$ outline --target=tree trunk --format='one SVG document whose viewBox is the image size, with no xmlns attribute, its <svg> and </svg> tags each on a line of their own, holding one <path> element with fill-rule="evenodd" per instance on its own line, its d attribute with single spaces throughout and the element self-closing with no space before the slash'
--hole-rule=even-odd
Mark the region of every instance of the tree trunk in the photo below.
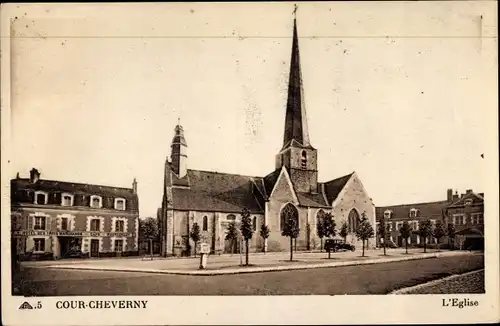
<svg viewBox="0 0 500 326">
<path fill-rule="evenodd" d="M 331 257 L 331 252 L 332 251 L 328 250 L 328 259 L 332 258 Z"/>
<path fill-rule="evenodd" d="M 290 237 L 290 261 L 294 260 L 293 259 L 293 239 L 294 238 Z"/>
<path fill-rule="evenodd" d="M 365 243 L 363 239 L 362 241 L 362 257 L 364 257 L 365 245 Z"/>
<path fill-rule="evenodd" d="M 195 258 L 197 254 L 196 248 L 197 250 L 197 242 L 195 242 L 194 250 L 194 254 Z"/>
<path fill-rule="evenodd" d="M 384 236 L 383 246 L 384 256 L 386 255 L 386 236 Z"/>
<path fill-rule="evenodd" d="M 408 254 L 408 239 L 409 238 L 405 239 L 405 246 L 406 254 Z"/>
<path fill-rule="evenodd" d="M 297 251 L 297 240 L 298 239 L 294 238 L 294 251 Z"/>
<path fill-rule="evenodd" d="M 426 253 L 426 248 L 427 240 L 426 242 L 427 238 L 425 236 L 424 238 L 424 253 Z"/>
<path fill-rule="evenodd" d="M 248 243 L 248 239 L 245 240 L 246 252 L 246 266 L 250 265 L 249 264 L 249 252 Z"/>
<path fill-rule="evenodd" d="M 320 238 L 320 252 L 322 252 L 323 246 L 323 238 Z"/>
<path fill-rule="evenodd" d="M 440 249 L 440 239 L 438 239 L 436 238 L 437 245 L 438 251 L 439 253 Z"/>
<path fill-rule="evenodd" d="M 152 239 L 150 239 L 150 250 L 151 260 L 153 260 L 153 252 Z"/>
</svg>

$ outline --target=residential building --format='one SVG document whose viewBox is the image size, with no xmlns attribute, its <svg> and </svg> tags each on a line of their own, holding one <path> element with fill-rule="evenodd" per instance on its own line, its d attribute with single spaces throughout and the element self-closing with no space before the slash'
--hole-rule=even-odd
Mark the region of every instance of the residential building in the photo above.
<svg viewBox="0 0 500 326">
<path fill-rule="evenodd" d="M 30 178 L 20 178 L 18 173 L 16 178 L 11 180 L 11 209 L 13 242 L 16 242 L 17 254 L 30 258 L 64 258 L 70 255 L 80 252 L 88 256 L 102 256 L 133 255 L 138 253 L 138 206 L 137 183 L 134 179 L 132 188 L 124 188 L 41 179 L 41 173 L 34 167 L 30 172 Z"/>
</svg>

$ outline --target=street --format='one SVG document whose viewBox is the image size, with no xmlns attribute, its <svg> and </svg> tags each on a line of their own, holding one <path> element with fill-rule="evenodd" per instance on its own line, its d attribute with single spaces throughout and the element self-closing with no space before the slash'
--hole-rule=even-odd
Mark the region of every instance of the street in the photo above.
<svg viewBox="0 0 500 326">
<path fill-rule="evenodd" d="M 91 271 L 24 267 L 16 278 L 14 295 L 39 296 L 94 295 L 305 295 L 386 294 L 397 289 L 415 285 L 446 276 L 484 268 L 484 256 L 480 254 L 465 256 L 456 256 L 368 265 L 271 272 L 213 276 L 167 275 L 131 272 Z"/>
</svg>

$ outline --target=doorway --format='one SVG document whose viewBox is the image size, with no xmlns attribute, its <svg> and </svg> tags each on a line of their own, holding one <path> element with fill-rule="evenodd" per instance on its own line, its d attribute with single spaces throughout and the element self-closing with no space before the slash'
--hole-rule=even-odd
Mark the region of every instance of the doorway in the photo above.
<svg viewBox="0 0 500 326">
<path fill-rule="evenodd" d="M 98 257 L 99 255 L 99 240 L 97 239 L 91 239 L 90 248 L 90 256 L 93 257 Z"/>
<path fill-rule="evenodd" d="M 82 238 L 74 237 L 58 237 L 60 248 L 60 254 L 61 258 L 72 258 L 81 256 L 82 240 Z"/>
</svg>

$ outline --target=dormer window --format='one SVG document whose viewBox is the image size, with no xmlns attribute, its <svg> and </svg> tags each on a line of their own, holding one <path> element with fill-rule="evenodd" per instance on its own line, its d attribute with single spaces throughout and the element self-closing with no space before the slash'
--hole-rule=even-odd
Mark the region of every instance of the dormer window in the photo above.
<svg viewBox="0 0 500 326">
<path fill-rule="evenodd" d="M 392 216 L 392 211 L 388 210 L 387 209 L 384 213 L 384 218 L 386 219 L 390 219 Z"/>
<path fill-rule="evenodd" d="M 464 203 L 466 204 L 464 205 L 471 205 L 473 202 L 473 200 L 469 198 L 470 199 L 466 199 Z"/>
<path fill-rule="evenodd" d="M 73 198 L 74 198 L 72 194 L 67 193 L 63 193 L 61 196 L 61 205 L 64 206 L 73 206 Z"/>
<path fill-rule="evenodd" d="M 418 215 L 418 211 L 419 213 L 418 209 L 412 208 L 410 211 L 410 217 L 413 218 L 417 217 Z"/>
<path fill-rule="evenodd" d="M 305 151 L 302 151 L 301 162 L 301 166 L 303 169 L 307 168 L 307 155 Z"/>
<path fill-rule="evenodd" d="M 46 192 L 40 191 L 35 191 L 34 198 L 34 204 L 42 205 L 46 205 L 48 201 L 48 195 Z"/>
<path fill-rule="evenodd" d="M 95 208 L 101 208 L 102 206 L 102 198 L 99 196 L 92 195 L 90 199 L 90 207 Z"/>
<path fill-rule="evenodd" d="M 122 198 L 116 198 L 114 202 L 114 208 L 117 210 L 125 210 L 126 208 L 126 200 Z"/>
</svg>

